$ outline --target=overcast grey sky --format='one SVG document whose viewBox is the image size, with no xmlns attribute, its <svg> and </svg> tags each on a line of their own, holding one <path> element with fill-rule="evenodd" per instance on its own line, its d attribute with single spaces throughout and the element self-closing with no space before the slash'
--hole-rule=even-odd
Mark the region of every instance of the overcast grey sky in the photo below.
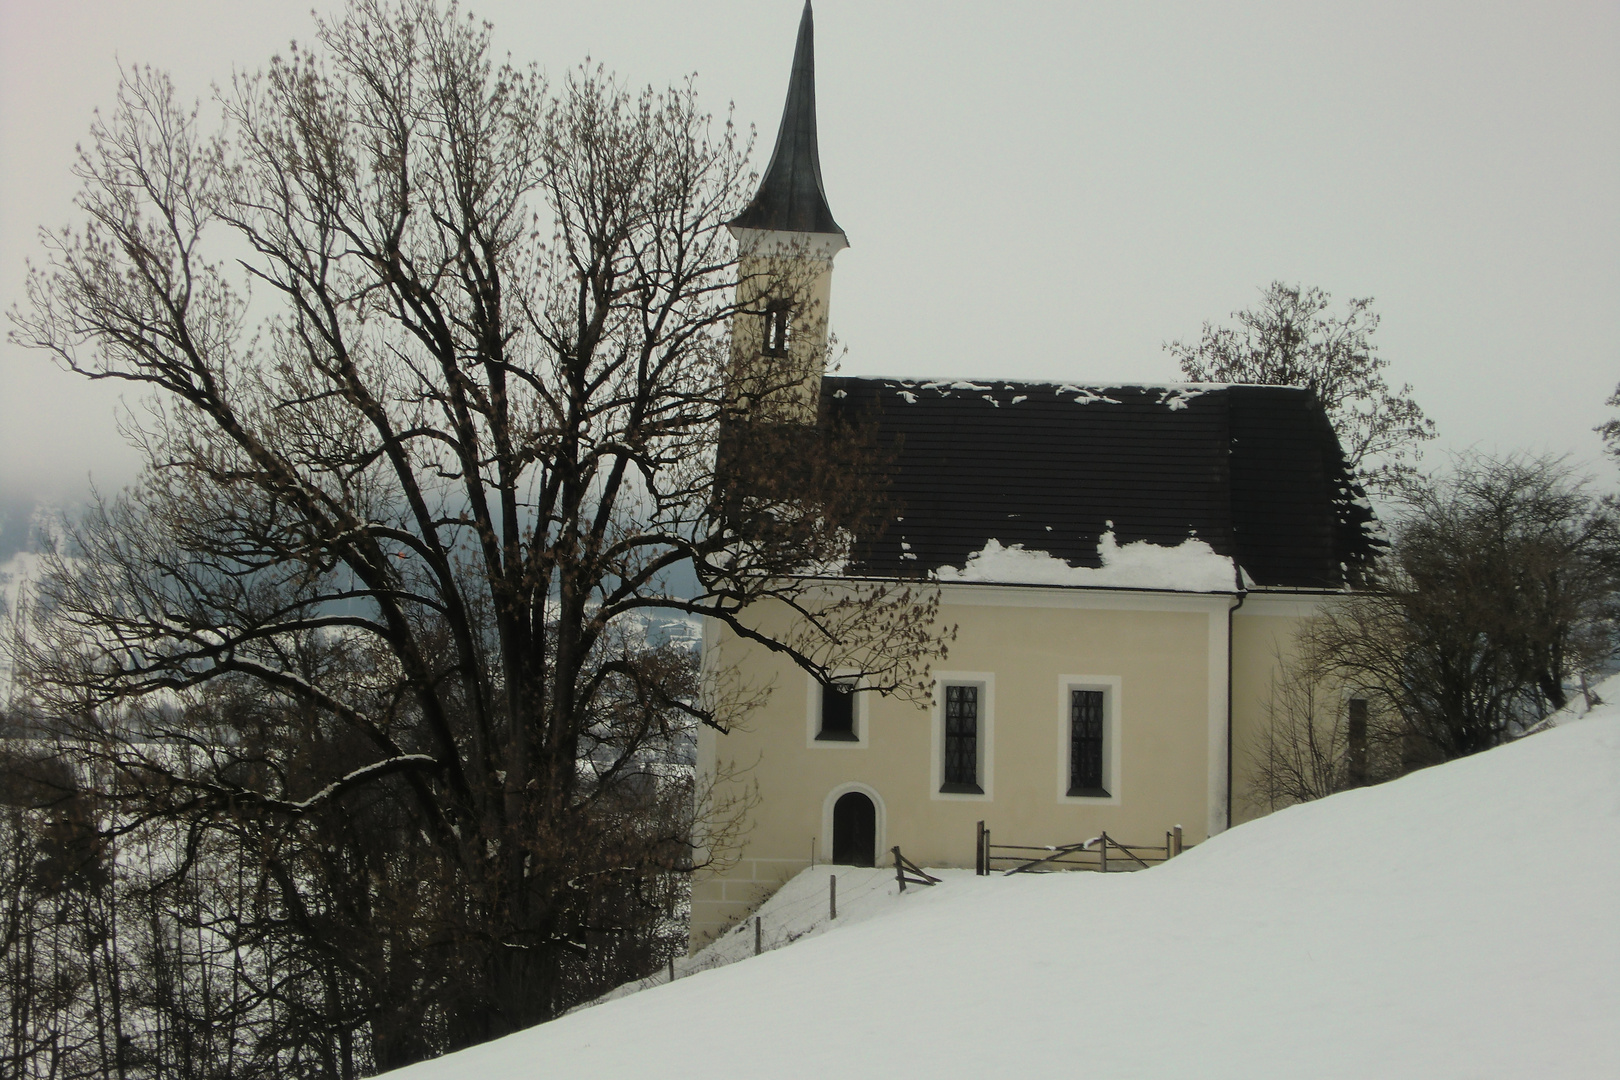
<svg viewBox="0 0 1620 1080">
<path fill-rule="evenodd" d="M 1271 279 L 1320 285 L 1338 297 L 1375 296 L 1383 352 L 1440 428 L 1441 447 L 1569 453 L 1611 484 L 1595 434 L 1620 364 L 1620 3 L 1582 3 L 881 3 L 817 0 L 816 27 L 822 165 L 831 206 L 853 246 L 838 257 L 831 313 L 847 351 L 844 373 L 1167 382 L 1178 373 L 1161 346 L 1254 301 Z M 312 37 L 307 4 L 237 0 L 0 0 L 0 304 L 17 302 L 36 227 L 70 222 L 73 146 L 115 91 L 118 59 L 166 68 L 185 93 L 203 96 L 234 69 L 256 69 L 291 39 Z M 762 167 L 779 117 L 800 6 L 798 0 L 548 3 L 543 0 L 486 0 L 470 8 L 494 23 L 498 47 L 555 75 L 589 55 L 635 83 L 666 83 L 694 71 L 706 106 L 759 128 Z M 87 385 L 8 343 L 0 348 L 0 509 L 37 498 L 76 500 L 89 483 L 116 490 L 135 470 L 114 429 L 116 391 Z"/>
</svg>

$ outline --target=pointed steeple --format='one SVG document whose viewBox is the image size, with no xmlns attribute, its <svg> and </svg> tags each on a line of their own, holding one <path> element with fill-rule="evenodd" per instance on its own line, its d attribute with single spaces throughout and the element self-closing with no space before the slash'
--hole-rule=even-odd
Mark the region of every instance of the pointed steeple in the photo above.
<svg viewBox="0 0 1620 1080">
<path fill-rule="evenodd" d="M 733 228 L 781 232 L 835 234 L 842 239 L 845 234 L 832 217 L 824 192 L 819 162 L 815 100 L 813 21 L 810 0 L 806 0 L 800 24 L 785 107 L 775 147 L 756 195 L 743 213 L 729 223 Z"/>
</svg>

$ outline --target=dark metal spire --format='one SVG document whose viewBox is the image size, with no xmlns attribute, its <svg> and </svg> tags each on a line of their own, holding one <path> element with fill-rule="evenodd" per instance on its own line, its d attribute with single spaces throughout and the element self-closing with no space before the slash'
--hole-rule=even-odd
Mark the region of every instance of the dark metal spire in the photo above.
<svg viewBox="0 0 1620 1080">
<path fill-rule="evenodd" d="M 832 216 L 825 196 L 819 163 L 815 101 L 813 35 L 813 20 L 810 0 L 806 0 L 798 35 L 785 107 L 775 147 L 756 195 L 747 208 L 729 224 L 737 228 L 778 231 L 845 235 Z"/>
</svg>

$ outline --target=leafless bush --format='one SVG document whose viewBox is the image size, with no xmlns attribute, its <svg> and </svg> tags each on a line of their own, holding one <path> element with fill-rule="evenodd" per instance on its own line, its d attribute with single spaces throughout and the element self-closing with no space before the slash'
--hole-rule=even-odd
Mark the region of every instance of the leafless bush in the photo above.
<svg viewBox="0 0 1620 1080">
<path fill-rule="evenodd" d="M 1337 682 L 1332 676 L 1332 664 L 1327 658 L 1311 653 L 1308 639 L 1304 651 L 1281 662 L 1265 702 L 1266 721 L 1248 758 L 1249 796 L 1255 809 L 1272 810 L 1392 778 L 1400 773 L 1401 728 L 1379 694 Z"/>
<path fill-rule="evenodd" d="M 1510 740 L 1567 703 L 1573 691 L 1612 657 L 1615 644 L 1615 591 L 1620 579 L 1620 525 L 1612 504 L 1591 494 L 1586 482 L 1560 461 L 1520 456 L 1499 459 L 1475 455 L 1459 458 L 1449 475 L 1409 488 L 1410 509 L 1398 524 L 1373 586 L 1331 609 L 1309 631 L 1308 649 L 1334 681 L 1361 689 L 1401 732 L 1402 756 L 1408 767 L 1461 757 Z"/>
</svg>

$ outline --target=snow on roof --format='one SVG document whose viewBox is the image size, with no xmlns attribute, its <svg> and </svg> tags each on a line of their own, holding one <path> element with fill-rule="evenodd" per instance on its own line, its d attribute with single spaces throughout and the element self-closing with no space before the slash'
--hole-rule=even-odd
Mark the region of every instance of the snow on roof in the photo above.
<svg viewBox="0 0 1620 1080">
<path fill-rule="evenodd" d="M 889 878 L 880 897 L 889 910 L 724 968 L 694 975 L 396 1074 L 402 1080 L 587 1076 L 602 1080 L 762 1075 L 791 1077 L 994 1076 L 1092 1076 L 1293 1078 L 1602 1077 L 1620 1060 L 1620 925 L 1613 913 L 1620 890 L 1620 707 L 1606 708 L 1491 752 L 1288 810 L 1230 830 L 1162 867 L 1130 875 L 948 876 L 942 884 L 898 894 Z M 798 906 L 812 922 L 826 914 L 812 896 L 824 882 L 808 877 Z M 793 927 L 768 925 L 766 941 L 785 939 Z M 792 892 L 776 906 L 790 919 Z"/>
<path fill-rule="evenodd" d="M 944 398 L 960 395 L 975 396 L 988 391 L 1016 391 L 1026 388 L 1053 390 L 1081 404 L 1094 402 L 1121 403 L 1108 395 L 1110 390 L 1139 394 L 1151 391 L 1159 392 L 1159 402 L 1172 410 L 1184 408 L 1186 402 L 1204 393 L 1226 389 L 1234 385 L 1252 385 L 1223 383 L 1180 383 L 1104 382 L 1092 384 L 1053 383 L 1032 383 L 1002 379 L 936 379 L 879 376 L 863 377 L 862 381 L 876 383 L 896 392 L 910 403 L 915 403 L 919 392 L 930 392 Z M 1029 400 L 1029 394 L 1014 397 L 1014 403 Z"/>
<path fill-rule="evenodd" d="M 1076 567 L 1041 550 L 1027 550 L 1020 544 L 1005 545 L 993 537 L 978 551 L 970 554 L 964 567 L 941 566 L 935 573 L 940 582 L 975 582 L 1213 592 L 1232 592 L 1238 585 L 1233 560 L 1217 554 L 1206 542 L 1191 537 L 1174 547 L 1140 541 L 1119 545 L 1111 527 L 1101 537 L 1098 546 L 1102 567 Z"/>
</svg>

